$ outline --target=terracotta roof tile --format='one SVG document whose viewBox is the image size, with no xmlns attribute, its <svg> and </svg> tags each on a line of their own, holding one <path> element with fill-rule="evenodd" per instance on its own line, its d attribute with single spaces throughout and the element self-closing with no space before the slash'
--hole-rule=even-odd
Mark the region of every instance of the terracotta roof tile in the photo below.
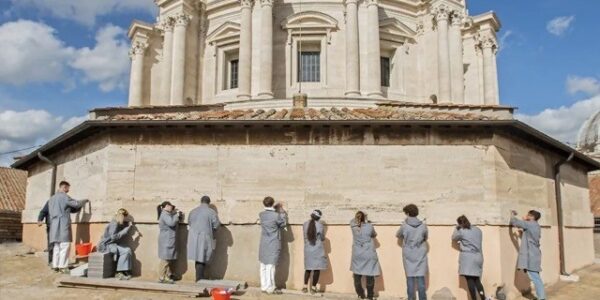
<svg viewBox="0 0 600 300">
<path fill-rule="evenodd" d="M 27 178 L 27 172 L 20 170 L 0 167 L 0 210 L 4 210 L 20 212 L 24 209 L 25 205 Z"/>
<path fill-rule="evenodd" d="M 381 106 L 376 108 L 339 108 L 333 107 L 328 109 L 324 108 L 319 109 L 311 108 L 271 109 L 266 111 L 262 109 L 252 110 L 254 109 L 219 110 L 180 112 L 146 113 L 133 114 L 129 113 L 117 114 L 108 118 L 112 120 L 492 120 L 497 118 L 470 112 L 458 112 L 419 110 L 407 110 L 401 107 L 391 106 Z"/>
</svg>

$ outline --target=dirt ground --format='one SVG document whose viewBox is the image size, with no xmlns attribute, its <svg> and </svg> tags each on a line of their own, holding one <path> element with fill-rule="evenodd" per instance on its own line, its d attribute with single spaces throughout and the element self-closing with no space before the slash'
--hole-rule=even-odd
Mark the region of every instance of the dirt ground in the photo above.
<svg viewBox="0 0 600 300">
<path fill-rule="evenodd" d="M 45 259 L 29 252 L 29 249 L 18 243 L 1 243 L 0 248 L 0 300 L 35 299 L 43 299 L 47 300 L 54 299 L 95 300 L 140 299 L 189 299 L 189 297 L 170 294 L 148 293 L 136 291 L 59 288 L 55 287 L 54 282 L 59 275 L 55 274 L 46 266 Z M 600 264 L 595 264 L 576 273 L 582 278 L 578 283 L 558 283 L 548 289 L 548 299 L 557 300 L 590 299 L 600 299 Z M 244 300 L 266 299 L 275 300 L 288 300 L 315 299 L 315 297 L 288 294 L 280 296 L 263 296 L 253 290 L 243 295 L 234 297 L 233 299 Z M 341 297 L 337 295 L 334 299 L 356 299 L 352 296 Z M 325 296 L 317 299 L 332 299 L 332 297 Z"/>
</svg>

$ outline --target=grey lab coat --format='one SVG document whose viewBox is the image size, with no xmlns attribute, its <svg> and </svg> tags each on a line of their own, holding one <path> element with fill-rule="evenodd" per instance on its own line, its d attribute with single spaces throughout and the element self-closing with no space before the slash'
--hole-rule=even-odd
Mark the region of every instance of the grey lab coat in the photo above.
<svg viewBox="0 0 600 300">
<path fill-rule="evenodd" d="M 470 229 L 455 229 L 455 230 L 452 236 L 452 240 L 457 241 L 460 247 L 459 264 L 459 275 L 481 277 L 483 265 L 482 244 L 482 233 L 480 229 L 472 225 Z"/>
<path fill-rule="evenodd" d="M 97 246 L 98 251 L 102 253 L 113 253 L 113 258 L 117 263 L 117 271 L 131 271 L 131 258 L 132 252 L 129 247 L 118 245 L 118 242 L 126 235 L 127 235 L 133 224 L 126 222 L 120 225 L 113 219 L 107 226 Z"/>
<path fill-rule="evenodd" d="M 50 220 L 49 243 L 72 242 L 71 223 L 70 214 L 74 211 L 78 210 L 86 203 L 83 201 L 78 201 L 71 198 L 65 193 L 61 192 L 58 192 L 48 200 L 48 215 Z"/>
<path fill-rule="evenodd" d="M 526 221 L 513 217 L 512 217 L 509 223 L 513 226 L 523 229 L 522 238 L 518 256 L 517 265 L 517 269 L 528 270 L 536 272 L 541 272 L 541 252 L 540 248 L 541 228 L 537 221 Z"/>
<path fill-rule="evenodd" d="M 355 274 L 367 276 L 378 276 L 381 274 L 381 270 L 373 239 L 377 235 L 372 224 L 364 222 L 360 228 L 354 219 L 350 222 L 353 238 L 351 266 L 350 270 Z"/>
<path fill-rule="evenodd" d="M 213 244 L 214 234 L 221 224 L 218 218 L 216 211 L 209 207 L 209 205 L 204 203 L 191 211 L 188 218 L 188 225 L 189 229 L 188 234 L 187 255 L 187 259 L 193 261 L 204 263 L 208 263 L 212 256 L 214 248 Z"/>
<path fill-rule="evenodd" d="M 176 233 L 178 228 L 179 220 L 179 214 L 174 212 L 170 213 L 162 210 L 158 223 L 159 227 L 158 248 L 158 255 L 160 259 L 165 260 L 177 260 L 176 237 Z"/>
<path fill-rule="evenodd" d="M 404 268 L 407 277 L 414 277 L 425 276 L 428 270 L 427 247 L 426 243 L 428 236 L 428 232 L 427 225 L 415 217 L 407 217 L 406 221 L 400 227 L 396 235 L 398 238 L 403 240 L 403 247 L 402 251 Z"/>
<path fill-rule="evenodd" d="M 313 246 L 309 241 L 307 235 L 308 228 L 311 221 L 308 221 L 303 224 L 304 238 L 304 262 L 305 270 L 326 270 L 328 267 L 328 261 L 326 256 L 324 247 L 323 242 L 325 240 L 324 231 L 324 227 L 321 222 L 315 221 L 316 231 L 316 240 Z"/>
<path fill-rule="evenodd" d="M 285 213 L 279 213 L 272 209 L 266 209 L 259 214 L 261 229 L 261 236 L 259 248 L 259 262 L 266 265 L 277 265 L 279 259 L 281 248 L 281 229 L 287 225 L 287 217 Z"/>
</svg>

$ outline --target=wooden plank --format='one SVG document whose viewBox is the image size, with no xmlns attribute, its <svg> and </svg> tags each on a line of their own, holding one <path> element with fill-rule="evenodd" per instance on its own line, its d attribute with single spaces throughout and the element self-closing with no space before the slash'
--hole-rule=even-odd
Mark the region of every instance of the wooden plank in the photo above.
<svg viewBox="0 0 600 300">
<path fill-rule="evenodd" d="M 246 289 L 248 285 L 247 284 L 246 282 L 227 280 L 200 280 L 195 284 L 205 287 L 209 289 L 216 288 L 223 288 L 227 289 L 231 288 L 237 291 L 241 289 Z"/>
<path fill-rule="evenodd" d="M 120 280 L 112 278 L 108 279 L 87 278 L 81 277 L 61 276 L 55 282 L 57 286 L 70 287 L 89 287 L 98 288 L 121 289 L 139 290 L 153 292 L 161 292 L 198 295 L 207 294 L 207 288 L 198 285 L 184 284 L 166 284 L 137 280 Z"/>
</svg>

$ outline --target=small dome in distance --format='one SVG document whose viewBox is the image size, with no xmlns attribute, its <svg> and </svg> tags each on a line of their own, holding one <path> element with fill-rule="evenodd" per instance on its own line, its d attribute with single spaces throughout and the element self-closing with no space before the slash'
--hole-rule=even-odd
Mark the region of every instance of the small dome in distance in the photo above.
<svg viewBox="0 0 600 300">
<path fill-rule="evenodd" d="M 600 110 L 590 116 L 582 126 L 579 132 L 577 144 L 577 149 L 584 153 L 591 154 L 594 156 L 600 155 Z"/>
</svg>

